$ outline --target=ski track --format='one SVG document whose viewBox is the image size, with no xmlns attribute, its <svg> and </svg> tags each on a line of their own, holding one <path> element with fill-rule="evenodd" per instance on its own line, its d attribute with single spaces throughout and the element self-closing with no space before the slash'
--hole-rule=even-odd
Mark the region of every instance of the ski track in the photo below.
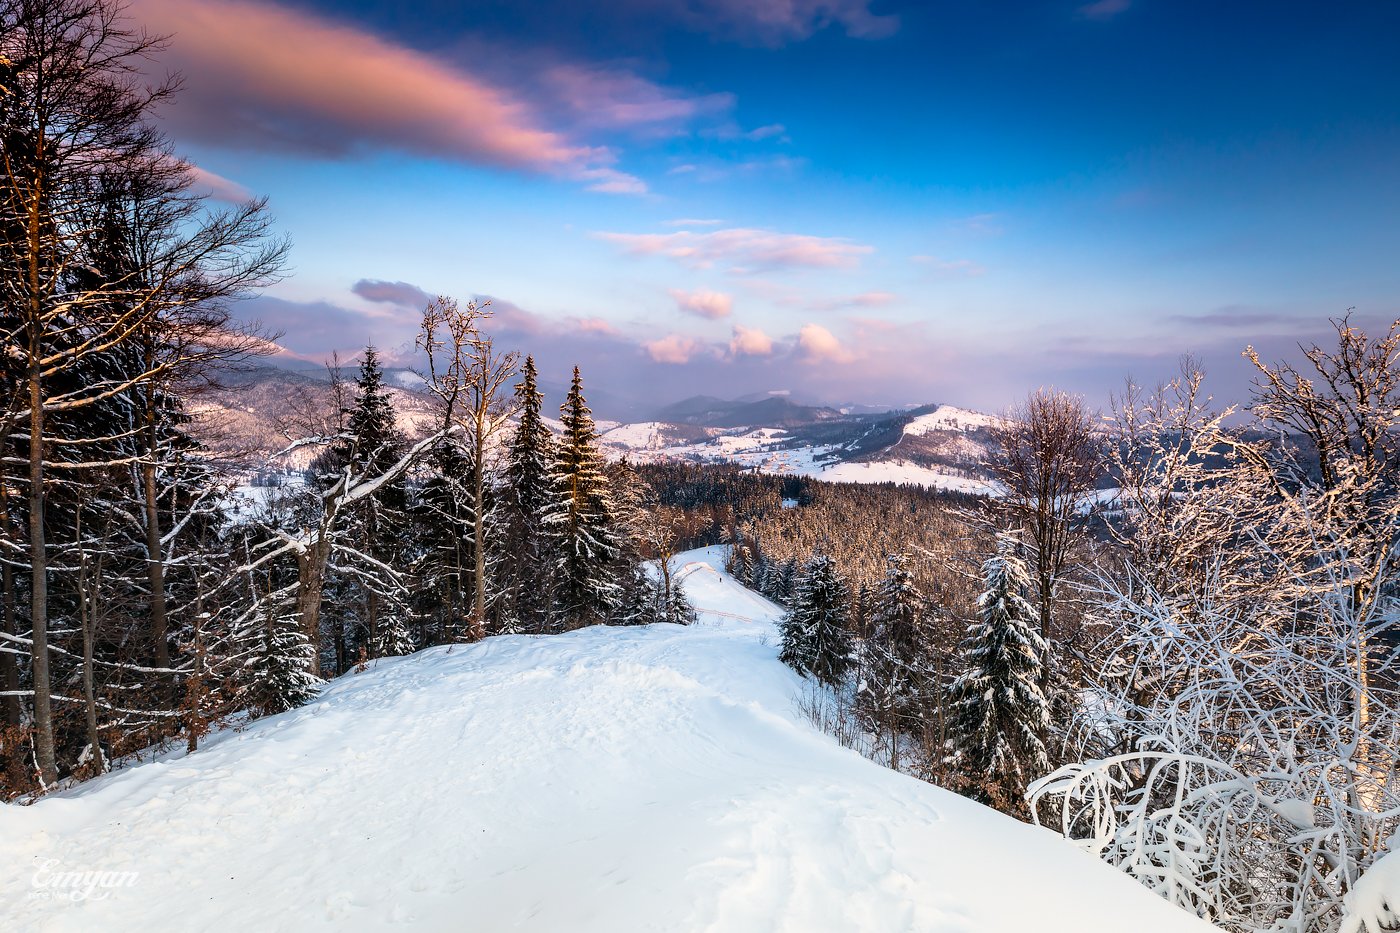
<svg viewBox="0 0 1400 933">
<path fill-rule="evenodd" d="M 434 648 L 337 679 L 309 706 L 213 738 L 194 756 L 139 765 L 26 807 L 0 806 L 0 927 L 8 931 L 148 930 L 156 921 L 184 930 L 371 930 L 389 928 L 564 931 L 1023 931 L 1150 931 L 1207 928 L 1046 831 L 1027 827 L 936 788 L 874 765 L 812 729 L 794 706 L 804 684 L 775 660 L 777 606 L 733 582 L 714 547 L 680 556 L 674 566 L 698 609 L 728 614 L 717 624 L 586 630 L 551 638 L 497 637 L 475 645 Z M 98 891 L 87 901 L 46 900 L 31 879 L 50 858 L 56 871 L 137 871 L 133 887 Z"/>
</svg>

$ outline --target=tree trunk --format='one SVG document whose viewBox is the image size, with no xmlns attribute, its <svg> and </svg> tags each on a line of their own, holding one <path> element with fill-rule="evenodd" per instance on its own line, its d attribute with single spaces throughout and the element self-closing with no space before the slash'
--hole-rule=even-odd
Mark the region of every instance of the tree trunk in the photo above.
<svg viewBox="0 0 1400 933">
<path fill-rule="evenodd" d="M 325 570 L 329 554 L 329 544 L 321 538 L 298 556 L 299 581 L 297 603 L 299 623 L 312 648 L 312 674 L 321 678 L 319 623 Z"/>
<path fill-rule="evenodd" d="M 16 658 L 17 643 L 6 639 L 0 654 L 0 686 L 7 694 L 3 705 L 5 725 L 15 729 L 22 725 L 23 707 L 19 694 L 20 686 L 19 670 Z M 13 568 L 7 558 L 0 566 L 0 586 L 3 590 L 3 633 L 13 636 L 18 635 L 15 583 Z M 0 526 L 6 539 L 13 540 L 13 530 L 8 505 L 8 497 L 0 490 Z"/>
<path fill-rule="evenodd" d="M 471 625 L 471 640 L 479 640 L 485 636 L 486 584 L 485 527 L 484 519 L 485 501 L 484 465 L 485 449 L 485 437 L 479 421 L 475 439 L 475 458 L 473 484 L 474 515 L 473 519 L 474 581 L 475 595 Z"/>
<path fill-rule="evenodd" d="M 82 668 L 82 683 L 84 699 L 85 723 L 90 751 L 96 764 L 96 773 L 100 775 L 106 768 L 101 748 L 97 716 L 93 667 L 94 663 L 96 612 L 96 595 L 97 582 L 88 578 L 86 556 L 82 541 L 82 528 L 80 520 L 76 530 L 78 553 L 78 584 L 79 620 L 82 630 L 83 647 Z M 100 566 L 97 574 L 100 578 Z"/>
<path fill-rule="evenodd" d="M 31 574 L 32 664 L 34 691 L 35 755 L 42 781 L 47 785 L 55 782 L 57 777 L 52 710 L 47 621 L 47 567 L 44 518 L 43 398 L 37 346 L 32 346 L 29 370 L 29 518 Z M 37 337 L 31 337 L 32 343 L 37 344 Z"/>
<path fill-rule="evenodd" d="M 148 586 L 150 593 L 149 635 L 153 643 L 155 666 L 167 670 L 171 665 L 167 629 L 167 606 L 160 516 L 158 502 L 156 459 L 158 455 L 155 388 L 152 379 L 146 382 L 146 435 L 147 451 L 140 468 L 144 503 Z M 158 679 L 163 686 L 170 682 L 169 675 L 161 674 Z M 154 362 L 148 354 L 147 369 L 153 368 Z"/>
</svg>

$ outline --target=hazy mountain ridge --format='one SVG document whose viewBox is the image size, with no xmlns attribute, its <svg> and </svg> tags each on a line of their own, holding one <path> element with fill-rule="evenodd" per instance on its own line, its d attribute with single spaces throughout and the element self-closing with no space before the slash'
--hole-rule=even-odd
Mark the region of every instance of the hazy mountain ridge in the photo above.
<svg viewBox="0 0 1400 933">
<path fill-rule="evenodd" d="M 649 420 L 620 423 L 598 420 L 603 446 L 609 456 L 637 461 L 681 461 L 736 464 L 774 473 L 790 473 L 851 482 L 902 482 L 979 492 L 988 480 L 984 464 L 994 445 L 991 429 L 996 417 L 947 405 L 933 404 L 902 411 L 845 414 L 829 406 L 804 403 L 783 395 L 761 395 L 730 400 L 698 395 L 663 407 Z M 275 366 L 261 366 L 226 374 L 218 387 L 203 392 L 192 406 L 199 431 L 211 448 L 247 469 L 258 469 L 287 445 L 289 430 L 300 409 L 330 410 L 331 381 L 325 369 L 294 370 Z M 411 370 L 391 370 L 385 374 L 401 430 L 410 438 L 422 437 L 431 427 L 433 403 Z M 296 467 L 306 465 L 294 457 L 282 465 Z"/>
</svg>

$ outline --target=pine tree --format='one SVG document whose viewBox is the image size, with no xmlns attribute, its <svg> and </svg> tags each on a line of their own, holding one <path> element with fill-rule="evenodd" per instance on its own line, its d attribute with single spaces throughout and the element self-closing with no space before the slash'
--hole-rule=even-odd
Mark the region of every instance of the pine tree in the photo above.
<svg viewBox="0 0 1400 933">
<path fill-rule="evenodd" d="M 817 552 L 807 561 L 797 579 L 791 605 L 781 624 L 782 646 L 779 659 L 803 674 L 810 674 L 831 687 L 841 683 L 851 664 L 852 640 L 848 627 L 850 592 L 831 557 Z"/>
<path fill-rule="evenodd" d="M 527 356 L 522 371 L 522 381 L 515 386 L 515 399 L 519 414 L 518 426 L 509 441 L 505 474 L 507 485 L 504 534 L 506 552 L 510 555 L 502 610 L 504 631 L 543 632 L 550 614 L 552 600 L 543 519 L 552 494 L 551 470 L 556 457 L 555 440 L 542 418 L 542 395 L 537 386 L 537 369 L 532 356 Z"/>
<path fill-rule="evenodd" d="M 985 590 L 978 600 L 979 620 L 971 626 L 961 647 L 962 671 L 952 686 L 950 736 L 947 742 L 947 762 L 971 791 L 972 796 L 1009 813 L 1024 813 L 1023 793 L 1030 782 L 1046 774 L 1049 764 L 1045 742 L 1050 726 L 1050 708 L 1040 686 L 1045 645 L 1039 633 L 1035 610 L 1024 596 L 1030 579 L 1010 540 L 1003 538 L 997 554 L 983 564 Z"/>
<path fill-rule="evenodd" d="M 322 621 L 332 632 L 339 669 L 343 671 L 361 650 L 373 653 L 382 642 L 382 627 L 406 628 L 410 599 L 401 569 L 405 550 L 404 529 L 407 524 L 407 494 L 405 481 L 399 477 L 347 508 L 339 530 L 337 551 L 325 589 L 325 604 L 331 608 Z M 361 361 L 354 403 L 345 414 L 345 430 L 340 440 L 312 465 L 317 483 L 327 489 L 346 473 L 357 476 L 383 474 L 402 457 L 408 443 L 397 426 L 392 400 L 383 382 L 383 371 L 376 348 L 367 346 Z"/>
<path fill-rule="evenodd" d="M 619 538 L 614 524 L 612 499 L 592 415 L 583 396 L 579 369 L 575 367 L 570 391 L 560 410 L 564 430 L 550 476 L 550 498 L 540 522 L 551 546 L 556 604 L 560 627 L 570 629 L 605 620 L 620 595 L 614 565 L 619 553 Z"/>
<path fill-rule="evenodd" d="M 385 622 L 379 629 L 378 637 L 372 645 L 372 652 L 374 657 L 393 657 L 412 654 L 417 648 L 401 616 L 396 615 Z"/>
<path fill-rule="evenodd" d="M 886 575 L 877 589 L 867 595 L 871 633 L 865 644 L 864 678 L 857 696 L 859 706 L 876 731 L 888 735 L 891 745 L 891 767 L 898 767 L 898 736 L 921 721 L 930 686 L 929 658 L 930 646 L 925 621 L 925 602 L 915 587 L 905 554 L 891 554 L 888 558 Z"/>
<path fill-rule="evenodd" d="M 249 634 L 252 644 L 245 698 L 249 706 L 261 715 L 271 715 L 301 706 L 316 697 L 321 682 L 312 672 L 313 649 L 294 616 L 286 612 L 273 600 L 269 600 L 266 616 Z"/>
</svg>

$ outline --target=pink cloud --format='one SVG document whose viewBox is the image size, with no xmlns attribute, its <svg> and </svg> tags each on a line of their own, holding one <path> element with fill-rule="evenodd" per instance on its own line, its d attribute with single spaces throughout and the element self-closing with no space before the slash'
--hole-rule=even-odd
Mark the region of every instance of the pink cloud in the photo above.
<svg viewBox="0 0 1400 933">
<path fill-rule="evenodd" d="M 596 237 L 616 244 L 629 254 L 663 256 L 695 268 L 707 268 L 718 262 L 732 262 L 744 267 L 852 268 L 858 265 L 861 257 L 873 252 L 873 247 L 854 243 L 844 239 L 785 233 L 745 228 L 733 228 L 700 233 L 686 230 L 657 234 L 597 233 Z"/>
<path fill-rule="evenodd" d="M 421 310 L 433 300 L 433 296 L 416 286 L 406 282 L 369 279 L 359 279 L 351 288 L 352 293 L 370 302 L 388 304 Z"/>
<path fill-rule="evenodd" d="M 687 363 L 702 350 L 703 345 L 693 338 L 673 334 L 662 338 L 644 343 L 643 347 L 654 362 L 682 365 Z"/>
<path fill-rule="evenodd" d="M 594 190 L 634 192 L 640 182 L 607 167 L 612 156 L 605 150 L 580 145 L 542 126 L 530 107 L 501 88 L 440 59 L 333 20 L 255 0 L 133 0 L 131 13 L 150 29 L 175 37 L 158 66 L 186 74 L 185 92 L 166 116 L 178 134 L 186 138 L 225 145 L 274 146 L 340 157 L 364 148 L 382 148 L 497 167 L 546 173 L 594 182 Z"/>
<path fill-rule="evenodd" d="M 773 340 L 765 333 L 761 329 L 745 327 L 736 323 L 732 330 L 732 336 L 729 347 L 732 357 L 751 356 L 770 356 L 773 351 Z"/>
<path fill-rule="evenodd" d="M 817 324 L 809 323 L 802 326 L 798 334 L 797 345 L 799 357 L 803 362 L 812 363 L 828 362 L 839 363 L 850 363 L 854 357 L 829 330 Z"/>
<path fill-rule="evenodd" d="M 575 319 L 573 322 L 576 329 L 581 333 L 608 336 L 618 336 L 619 332 L 615 326 L 606 320 L 594 317 L 590 318 Z"/>
<path fill-rule="evenodd" d="M 676 302 L 678 309 L 685 313 L 712 320 L 727 317 L 732 311 L 733 300 L 731 295 L 715 291 L 701 290 L 694 292 L 687 292 L 677 289 L 670 289 L 669 293 Z"/>
</svg>

